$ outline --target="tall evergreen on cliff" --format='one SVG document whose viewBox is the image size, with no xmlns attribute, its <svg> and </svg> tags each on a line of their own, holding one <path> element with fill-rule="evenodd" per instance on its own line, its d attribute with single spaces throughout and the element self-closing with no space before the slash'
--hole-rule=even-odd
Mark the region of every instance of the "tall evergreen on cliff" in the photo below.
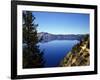
<svg viewBox="0 0 100 80">
<path fill-rule="evenodd" d="M 37 44 L 39 41 L 37 35 L 37 29 L 36 29 L 38 25 L 39 24 L 35 24 L 35 19 L 36 19 L 34 15 L 33 16 L 32 12 L 28 11 L 23 11 L 23 68 L 34 68 L 43 67 L 43 62 L 44 64 L 43 57 L 43 51 L 42 53 L 39 49 L 39 46 Z"/>
</svg>

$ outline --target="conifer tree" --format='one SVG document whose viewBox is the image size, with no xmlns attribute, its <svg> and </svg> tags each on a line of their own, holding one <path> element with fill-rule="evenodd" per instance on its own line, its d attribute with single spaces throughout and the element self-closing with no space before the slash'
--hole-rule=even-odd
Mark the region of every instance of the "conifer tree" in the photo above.
<svg viewBox="0 0 100 80">
<path fill-rule="evenodd" d="M 43 62 L 44 64 L 43 57 L 43 51 L 42 53 L 39 49 L 39 46 L 36 44 L 39 42 L 37 34 L 37 29 L 36 29 L 38 25 L 39 24 L 35 24 L 35 19 L 36 19 L 32 13 L 31 11 L 23 11 L 23 68 L 34 68 L 43 67 Z"/>
</svg>

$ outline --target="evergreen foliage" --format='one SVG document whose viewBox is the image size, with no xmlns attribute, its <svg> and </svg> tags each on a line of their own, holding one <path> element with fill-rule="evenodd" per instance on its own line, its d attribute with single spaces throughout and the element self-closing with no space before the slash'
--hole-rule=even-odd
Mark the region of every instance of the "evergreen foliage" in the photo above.
<svg viewBox="0 0 100 80">
<path fill-rule="evenodd" d="M 23 68 L 36 68 L 43 67 L 44 62 L 43 59 L 43 51 L 42 53 L 39 49 L 39 46 L 36 44 L 41 40 L 38 40 L 37 31 L 37 29 L 36 29 L 38 25 L 39 24 L 35 24 L 35 19 L 36 19 L 34 15 L 33 16 L 32 12 L 28 11 L 23 11 Z"/>
</svg>

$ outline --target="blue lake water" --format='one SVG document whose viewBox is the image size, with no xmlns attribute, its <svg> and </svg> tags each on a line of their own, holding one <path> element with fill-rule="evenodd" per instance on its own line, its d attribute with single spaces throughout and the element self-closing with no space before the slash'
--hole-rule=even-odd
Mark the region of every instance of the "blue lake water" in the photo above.
<svg viewBox="0 0 100 80">
<path fill-rule="evenodd" d="M 39 46 L 41 47 L 39 47 L 41 51 L 45 52 L 44 53 L 43 58 L 45 60 L 44 67 L 57 67 L 62 59 L 63 59 L 66 54 L 67 56 L 67 53 L 71 50 L 73 46 L 79 42 L 80 41 L 74 40 L 56 40 L 52 41 L 44 43 L 39 43 Z"/>
</svg>

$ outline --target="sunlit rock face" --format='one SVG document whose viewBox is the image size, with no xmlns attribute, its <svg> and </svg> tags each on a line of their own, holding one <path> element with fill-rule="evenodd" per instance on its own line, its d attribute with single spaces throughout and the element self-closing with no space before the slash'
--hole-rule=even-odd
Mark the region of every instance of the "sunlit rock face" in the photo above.
<svg viewBox="0 0 100 80">
<path fill-rule="evenodd" d="M 84 39 L 81 41 L 79 42 L 81 43 L 79 43 L 73 47 L 71 51 L 66 55 L 62 61 L 61 60 L 60 66 L 64 67 L 71 66 L 89 66 L 90 64 L 90 50 L 89 52 L 90 49 L 89 44 L 90 46 L 89 35 L 86 35 Z"/>
</svg>

